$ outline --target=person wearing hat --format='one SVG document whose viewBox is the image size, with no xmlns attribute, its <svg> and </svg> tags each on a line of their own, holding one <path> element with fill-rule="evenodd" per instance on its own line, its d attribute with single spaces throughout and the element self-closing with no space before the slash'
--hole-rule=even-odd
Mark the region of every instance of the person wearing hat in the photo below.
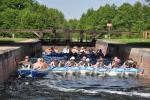
<svg viewBox="0 0 150 100">
<path fill-rule="evenodd" d="M 44 69 L 48 68 L 48 64 L 45 62 L 43 58 L 41 58 L 41 63 L 42 69 Z"/>
<path fill-rule="evenodd" d="M 70 53 L 70 49 L 69 46 L 66 46 L 62 51 L 62 53 Z"/>
<path fill-rule="evenodd" d="M 67 61 L 65 65 L 69 67 L 73 67 L 77 65 L 75 61 L 75 57 L 73 56 L 72 56 L 69 61 Z"/>
<path fill-rule="evenodd" d="M 86 52 L 84 51 L 87 50 L 83 47 L 80 48 L 80 53 Z"/>
<path fill-rule="evenodd" d="M 33 69 L 39 69 L 37 70 L 44 69 L 48 68 L 48 64 L 45 62 L 43 58 L 38 58 L 36 63 L 33 64 Z"/>
<path fill-rule="evenodd" d="M 42 69 L 42 68 L 41 64 L 42 60 L 41 58 L 38 58 L 36 63 L 33 64 L 33 69 Z"/>
<path fill-rule="evenodd" d="M 85 66 L 91 66 L 90 59 L 88 58 L 86 58 Z"/>
</svg>

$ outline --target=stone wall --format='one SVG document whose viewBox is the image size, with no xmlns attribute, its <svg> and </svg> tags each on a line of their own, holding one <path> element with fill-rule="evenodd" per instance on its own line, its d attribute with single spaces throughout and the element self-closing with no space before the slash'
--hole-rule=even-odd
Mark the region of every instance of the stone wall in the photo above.
<svg viewBox="0 0 150 100">
<path fill-rule="evenodd" d="M 17 62 L 18 62 L 24 59 L 24 55 L 25 56 L 27 55 L 31 57 L 41 56 L 41 52 L 42 48 L 40 41 L 29 41 L 31 42 L 27 42 L 21 43 L 20 44 L 13 46 L 15 45 L 11 46 L 0 46 L 0 83 L 1 83 L 7 80 L 10 74 L 14 71 L 15 71 L 15 70 L 17 66 Z"/>
<path fill-rule="evenodd" d="M 95 49 L 97 50 L 98 49 L 102 49 L 102 51 L 105 55 L 108 54 L 108 43 L 101 41 L 97 41 L 96 44 Z"/>
</svg>

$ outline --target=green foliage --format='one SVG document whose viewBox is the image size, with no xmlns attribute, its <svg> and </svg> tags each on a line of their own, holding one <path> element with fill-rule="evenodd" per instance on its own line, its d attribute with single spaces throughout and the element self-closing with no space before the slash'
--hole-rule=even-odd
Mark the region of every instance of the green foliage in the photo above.
<svg viewBox="0 0 150 100">
<path fill-rule="evenodd" d="M 106 30 L 108 21 L 111 20 L 111 21 L 113 25 L 112 30 L 125 31 L 134 31 L 138 33 L 133 36 L 123 35 L 112 35 L 112 39 L 117 37 L 122 38 L 126 38 L 141 37 L 140 33 L 145 30 L 150 30 L 150 5 L 149 7 L 150 0 L 146 0 L 148 4 L 143 5 L 139 2 L 137 2 L 133 5 L 129 4 L 130 3 L 125 3 L 118 7 L 115 5 L 109 5 L 101 6 L 98 10 L 90 9 L 85 13 L 83 13 L 83 14 L 79 20 L 75 19 L 65 20 L 63 13 L 57 10 L 58 9 L 48 8 L 44 5 L 40 5 L 36 0 L 0 0 L 0 28 L 3 29 L 64 29 L 76 29 L 97 30 Z M 25 33 L 15 33 L 16 38 L 17 37 L 34 37 L 34 35 L 30 33 L 26 35 Z M 12 33 L 8 33 L 8 35 L 5 34 L 7 33 L 0 33 L 0 36 L 12 37 Z M 43 36 L 46 37 L 54 37 L 54 35 L 50 33 Z M 64 33 L 56 35 L 59 37 L 64 37 Z M 78 37 L 79 34 L 75 34 L 74 37 Z"/>
<path fill-rule="evenodd" d="M 50 9 L 43 5 L 41 5 L 37 2 L 34 0 L 0 0 L 0 28 L 3 29 L 45 29 L 52 28 L 50 29 L 57 28 L 64 28 L 65 21 L 64 16 L 61 12 L 56 9 L 54 9 L 50 8 Z M 25 36 L 23 37 L 27 37 L 26 34 L 20 34 L 20 37 Z M 30 36 L 34 37 L 35 36 L 31 35 L 27 34 Z M 17 35 L 18 37 L 18 34 Z"/>
<path fill-rule="evenodd" d="M 14 33 L 14 37 L 17 38 L 38 38 L 34 35 L 36 34 L 30 33 Z"/>
<path fill-rule="evenodd" d="M 102 30 L 106 30 L 107 28 L 107 26 L 106 26 L 109 20 L 113 21 L 112 22 L 113 27 L 112 30 L 125 31 L 131 31 L 136 32 L 138 33 L 132 36 L 124 35 L 120 36 L 114 35 L 112 35 L 112 37 L 117 38 L 117 37 L 122 38 L 132 38 L 141 36 L 140 33 L 146 30 L 150 30 L 150 9 L 149 5 L 143 5 L 139 2 L 137 2 L 133 5 L 129 4 L 130 3 L 125 3 L 123 4 L 119 7 L 113 4 L 114 5 L 108 5 L 108 4 L 99 8 L 98 10 L 88 9 L 90 10 L 86 11 L 88 12 L 83 14 L 80 20 L 80 29 L 89 29 Z"/>
<path fill-rule="evenodd" d="M 0 33 L 0 38 L 5 37 L 11 38 L 12 36 L 12 34 L 10 33 Z"/>
<path fill-rule="evenodd" d="M 145 0 L 146 2 L 150 4 L 150 0 Z"/>
<path fill-rule="evenodd" d="M 78 29 L 79 27 L 79 21 L 76 19 L 70 19 L 67 23 L 66 28 L 73 29 Z"/>
</svg>

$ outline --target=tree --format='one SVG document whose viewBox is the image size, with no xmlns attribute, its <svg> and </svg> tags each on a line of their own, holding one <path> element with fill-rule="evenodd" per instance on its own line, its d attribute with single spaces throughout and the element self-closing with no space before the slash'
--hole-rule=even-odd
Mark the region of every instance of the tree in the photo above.
<svg viewBox="0 0 150 100">
<path fill-rule="evenodd" d="M 79 21 L 76 19 L 71 19 L 67 22 L 68 24 L 67 28 L 68 27 L 70 29 L 78 29 L 79 27 Z"/>
<path fill-rule="evenodd" d="M 146 2 L 150 4 L 150 0 L 145 0 Z"/>
<path fill-rule="evenodd" d="M 7 29 L 24 28 L 29 29 L 29 28 L 33 29 L 37 29 L 58 28 L 62 28 L 64 27 L 65 19 L 63 13 L 59 11 L 56 9 L 48 8 L 45 6 L 40 4 L 34 0 L 0 0 L 0 28 Z"/>
<path fill-rule="evenodd" d="M 94 23 L 95 21 L 94 20 L 96 16 L 95 15 L 95 11 L 92 9 L 88 9 L 87 13 L 82 15 L 80 21 L 80 25 L 79 25 L 81 29 L 93 29 L 94 27 Z"/>
<path fill-rule="evenodd" d="M 73 29 L 100 30 L 105 30 L 108 20 L 111 20 L 113 25 L 113 29 L 115 30 L 126 31 L 134 31 L 141 32 L 145 30 L 150 30 L 150 6 L 145 4 L 146 5 L 142 5 L 140 2 L 136 2 L 134 5 L 128 4 L 130 3 L 125 3 L 118 7 L 115 5 L 110 5 L 106 4 L 105 6 L 98 7 L 100 8 L 96 10 L 92 9 L 88 9 L 86 13 L 83 13 L 80 19 L 79 20 L 75 19 L 71 19 L 67 21 L 64 17 L 63 13 L 60 11 L 56 9 L 51 8 L 47 8 L 45 5 L 41 5 L 35 0 L 0 0 L 0 28 L 5 29 L 16 29 L 20 28 L 24 29 L 50 29 L 48 28 L 55 29 L 60 29 L 64 28 L 69 29 Z M 146 0 L 146 2 L 150 4 L 150 0 Z"/>
</svg>

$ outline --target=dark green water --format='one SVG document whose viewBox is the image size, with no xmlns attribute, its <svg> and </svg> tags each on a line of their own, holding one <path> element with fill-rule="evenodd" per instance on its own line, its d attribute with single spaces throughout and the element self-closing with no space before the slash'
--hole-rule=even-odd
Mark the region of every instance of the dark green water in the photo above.
<svg viewBox="0 0 150 100">
<path fill-rule="evenodd" d="M 49 74 L 47 77 L 43 78 L 22 78 L 10 77 L 10 79 L 3 85 L 1 85 L 0 90 L 0 100 L 150 100 L 150 80 L 140 77 L 137 78 L 133 77 L 122 78 L 118 77 L 106 77 L 86 76 L 81 75 L 71 76 L 72 75 L 64 76 L 53 74 Z"/>
</svg>

